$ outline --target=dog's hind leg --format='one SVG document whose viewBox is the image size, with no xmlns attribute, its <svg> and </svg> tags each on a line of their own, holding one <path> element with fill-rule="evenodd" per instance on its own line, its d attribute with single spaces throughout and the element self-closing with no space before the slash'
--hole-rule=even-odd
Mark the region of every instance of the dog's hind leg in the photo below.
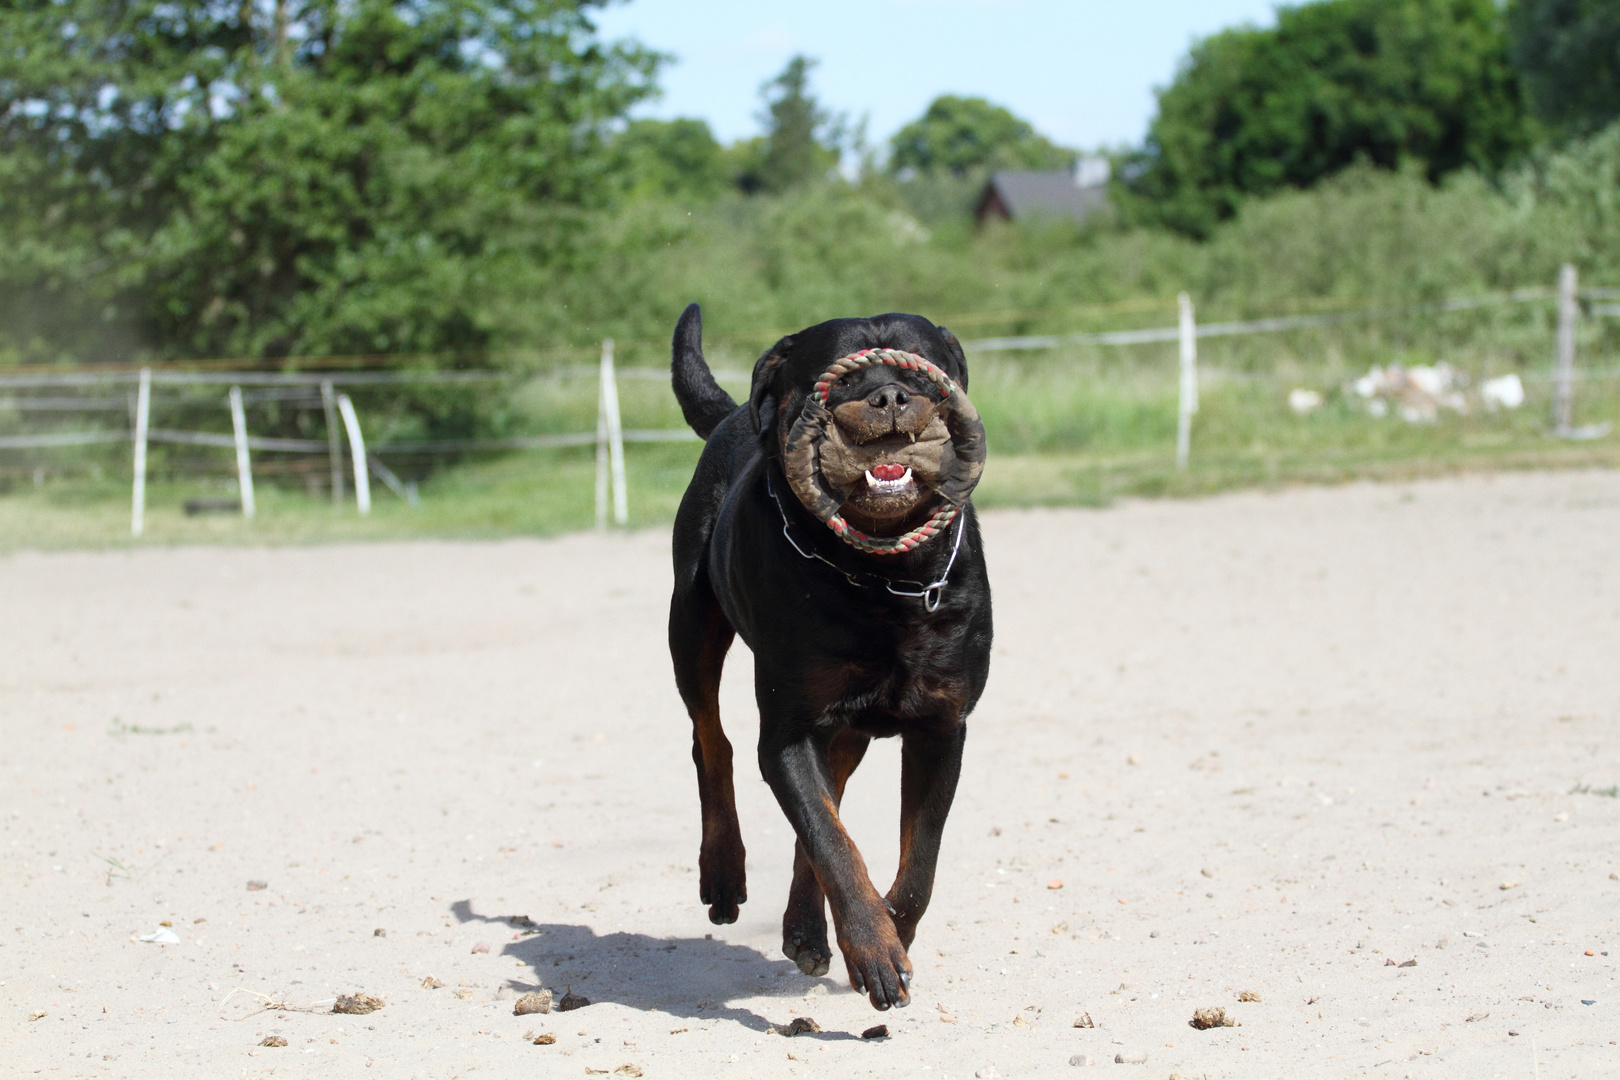
<svg viewBox="0 0 1620 1080">
<path fill-rule="evenodd" d="M 796 842 L 793 878 L 788 902 L 783 919 L 783 952 L 805 975 L 818 976 L 828 973 L 831 957 L 826 930 L 825 895 L 801 843 Z M 840 804 L 848 778 L 859 765 L 870 744 L 870 737 L 845 727 L 832 737 L 827 752 L 835 805 Z"/>
<path fill-rule="evenodd" d="M 735 803 L 731 744 L 721 726 L 718 697 L 724 660 L 736 633 L 705 583 L 700 579 L 687 589 L 677 591 L 671 605 L 669 638 L 677 686 L 694 725 L 693 759 L 696 764 L 702 819 L 702 837 L 699 860 L 701 901 L 709 906 L 709 918 L 714 924 L 735 923 L 746 896 L 745 853 Z"/>
<path fill-rule="evenodd" d="M 885 898 L 901 942 L 909 949 L 915 937 L 917 925 L 928 905 L 932 891 L 944 825 L 953 800 L 960 773 L 967 726 L 959 722 L 938 733 L 907 734 L 902 747 L 900 859 L 896 879 Z"/>
</svg>

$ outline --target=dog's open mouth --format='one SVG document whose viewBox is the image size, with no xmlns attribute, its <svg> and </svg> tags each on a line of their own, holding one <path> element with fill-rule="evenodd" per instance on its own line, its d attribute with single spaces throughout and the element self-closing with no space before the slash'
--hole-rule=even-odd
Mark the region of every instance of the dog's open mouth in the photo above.
<svg viewBox="0 0 1620 1080">
<path fill-rule="evenodd" d="M 880 496 L 901 495 L 916 487 L 910 467 L 894 464 L 878 464 L 864 473 L 869 492 Z"/>
</svg>

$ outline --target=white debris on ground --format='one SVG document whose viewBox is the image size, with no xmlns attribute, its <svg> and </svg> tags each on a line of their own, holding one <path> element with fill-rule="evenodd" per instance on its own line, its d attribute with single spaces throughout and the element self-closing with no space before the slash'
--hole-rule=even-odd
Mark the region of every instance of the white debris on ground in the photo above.
<svg viewBox="0 0 1620 1080">
<path fill-rule="evenodd" d="M 1464 391 L 1469 385 L 1469 377 L 1444 361 L 1433 365 L 1373 365 L 1367 374 L 1345 385 L 1344 390 L 1362 401 L 1367 413 L 1376 419 L 1386 416 L 1392 411 L 1409 423 L 1434 423 L 1443 409 L 1467 415 L 1471 404 Z M 1526 402 L 1526 392 L 1522 379 L 1516 372 L 1478 383 L 1478 401 L 1490 412 L 1518 409 Z M 1325 406 L 1325 396 L 1320 391 L 1295 386 L 1287 395 L 1288 408 L 1297 416 L 1307 416 Z"/>
<path fill-rule="evenodd" d="M 1352 383 L 1350 388 L 1367 403 L 1368 413 L 1381 418 L 1393 407 L 1399 416 L 1411 423 L 1427 423 L 1436 421 L 1441 408 L 1465 414 L 1469 406 L 1460 389 L 1467 380 L 1447 362 L 1432 365 L 1418 365 L 1408 368 L 1395 363 L 1385 367 L 1373 366 L 1366 375 Z"/>
<path fill-rule="evenodd" d="M 1522 381 L 1517 373 L 1510 374 L 1482 382 L 1480 389 L 1480 396 L 1487 409 L 1495 411 L 1501 408 L 1516 409 L 1523 405 L 1525 398 L 1525 391 Z"/>
<path fill-rule="evenodd" d="M 1319 392 L 1303 388 L 1296 388 L 1289 391 L 1288 402 L 1290 408 L 1296 415 L 1304 416 L 1321 408 L 1324 402 L 1323 395 Z"/>
</svg>

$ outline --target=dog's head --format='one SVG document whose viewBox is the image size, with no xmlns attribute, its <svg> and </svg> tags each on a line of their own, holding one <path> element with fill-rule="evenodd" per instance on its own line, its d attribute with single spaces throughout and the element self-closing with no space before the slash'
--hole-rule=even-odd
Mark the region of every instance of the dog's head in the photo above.
<svg viewBox="0 0 1620 1080">
<path fill-rule="evenodd" d="M 778 458 L 792 491 L 811 512 L 826 522 L 838 515 L 862 532 L 878 535 L 899 533 L 948 504 L 964 505 L 984 468 L 985 446 L 983 426 L 966 392 L 968 375 L 962 347 L 951 332 L 914 315 L 890 314 L 872 318 L 831 320 L 780 340 L 755 364 L 749 408 L 766 455 Z"/>
</svg>

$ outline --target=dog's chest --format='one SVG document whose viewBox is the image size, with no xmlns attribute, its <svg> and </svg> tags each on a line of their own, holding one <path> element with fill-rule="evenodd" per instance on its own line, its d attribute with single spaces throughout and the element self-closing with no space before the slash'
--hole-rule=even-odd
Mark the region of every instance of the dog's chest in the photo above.
<svg viewBox="0 0 1620 1080">
<path fill-rule="evenodd" d="M 909 727 L 941 721 L 954 722 L 963 711 L 969 684 L 958 635 L 942 627 L 925 627 L 905 629 L 886 642 L 868 641 L 871 647 L 863 654 L 832 659 L 816 665 L 811 673 L 811 690 L 823 704 L 823 715 L 829 723 L 853 725 L 874 735 L 895 734 Z"/>
</svg>

